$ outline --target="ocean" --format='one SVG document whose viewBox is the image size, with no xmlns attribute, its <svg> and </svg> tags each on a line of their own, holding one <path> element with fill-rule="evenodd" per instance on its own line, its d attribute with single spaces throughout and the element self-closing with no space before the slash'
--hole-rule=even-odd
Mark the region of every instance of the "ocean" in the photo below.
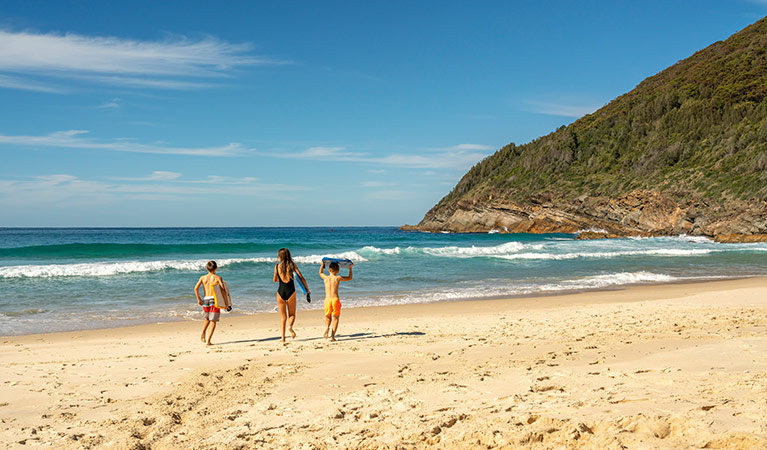
<svg viewBox="0 0 767 450">
<path fill-rule="evenodd" d="M 357 228 L 253 228 L 39 229 L 0 228 L 0 335 L 14 335 L 120 326 L 176 320 L 195 320 L 201 315 L 192 290 L 207 261 L 213 259 L 219 264 L 218 273 L 230 284 L 235 313 L 276 312 L 276 284 L 271 281 L 278 248 L 289 247 L 313 294 L 314 301 L 308 304 L 298 291 L 299 327 L 301 310 L 322 308 L 325 290 L 317 273 L 322 256 L 350 258 L 355 262 L 353 281 L 341 285 L 341 298 L 345 308 L 514 296 L 600 289 L 627 285 L 767 275 L 767 244 L 719 244 L 705 238 L 689 236 L 581 241 L 568 234 L 460 234 L 404 232 L 392 227 Z"/>
</svg>

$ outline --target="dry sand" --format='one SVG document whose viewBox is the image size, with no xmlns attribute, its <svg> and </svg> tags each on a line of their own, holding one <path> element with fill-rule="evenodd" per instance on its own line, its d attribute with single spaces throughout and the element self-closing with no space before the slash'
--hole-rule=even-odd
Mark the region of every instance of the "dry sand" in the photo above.
<svg viewBox="0 0 767 450">
<path fill-rule="evenodd" d="M 8 447 L 165 449 L 170 448 L 375 448 L 690 449 L 767 449 L 767 278 L 680 285 L 649 286 L 551 297 L 445 303 L 343 310 L 337 343 L 323 341 L 321 312 L 299 310 L 296 339 L 284 346 L 277 341 L 278 318 L 275 314 L 241 317 L 223 316 L 210 349 L 199 342 L 200 322 L 171 323 L 114 329 L 1 338 L 0 444 Z"/>
</svg>

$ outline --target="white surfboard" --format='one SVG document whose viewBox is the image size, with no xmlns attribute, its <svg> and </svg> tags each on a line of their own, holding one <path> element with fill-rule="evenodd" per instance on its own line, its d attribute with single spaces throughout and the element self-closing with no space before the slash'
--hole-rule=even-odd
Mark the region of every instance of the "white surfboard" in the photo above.
<svg viewBox="0 0 767 450">
<path fill-rule="evenodd" d="M 221 286 L 218 282 L 213 286 L 213 290 L 215 301 L 215 307 L 226 310 L 232 306 L 228 286 L 226 282 L 222 281 L 224 288 L 222 291 Z"/>
</svg>

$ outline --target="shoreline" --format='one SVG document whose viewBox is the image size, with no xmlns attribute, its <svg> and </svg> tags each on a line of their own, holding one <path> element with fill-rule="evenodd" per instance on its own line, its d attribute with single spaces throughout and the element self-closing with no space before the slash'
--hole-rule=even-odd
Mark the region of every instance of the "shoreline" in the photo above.
<svg viewBox="0 0 767 450">
<path fill-rule="evenodd" d="M 354 310 L 358 309 L 363 310 L 392 307 L 401 307 L 447 303 L 511 301 L 521 299 L 544 299 L 556 297 L 591 293 L 620 291 L 637 288 L 673 285 L 693 285 L 709 283 L 755 279 L 764 279 L 767 284 L 767 275 L 708 278 L 691 279 L 691 278 L 667 281 L 645 282 L 630 284 L 606 286 L 595 288 L 553 290 L 511 295 L 503 295 L 483 297 L 467 297 L 452 299 L 442 299 L 430 301 L 384 305 L 344 306 L 344 311 Z M 73 330 L 62 330 L 38 333 L 0 335 L 0 339 L 28 336 L 42 336 L 61 333 L 73 333 L 89 331 L 97 332 L 103 330 L 126 329 L 151 325 L 161 325 L 177 323 L 189 323 L 200 322 L 199 318 L 179 318 L 160 320 L 150 320 L 142 322 L 111 326 L 104 326 L 100 324 L 93 328 L 85 328 Z M 275 311 L 267 312 L 267 311 L 248 313 L 243 312 L 221 313 L 222 320 L 228 320 L 251 317 L 273 317 L 278 313 L 275 306 Z M 297 315 L 321 311 L 322 307 L 301 310 L 301 306 L 305 306 L 305 300 L 298 299 Z M 315 305 L 321 305 L 320 300 L 315 300 Z"/>
<path fill-rule="evenodd" d="M 199 341 L 202 321 L 171 322 L 115 328 L 5 337 L 0 340 L 0 361 L 6 369 L 0 406 L 0 442 L 14 448 L 33 443 L 58 448 L 152 449 L 265 447 L 292 448 L 430 448 L 539 448 L 614 449 L 622 448 L 686 449 L 692 447 L 746 449 L 767 447 L 767 405 L 752 400 L 767 395 L 767 277 L 641 286 L 552 296 L 401 305 L 342 309 L 337 343 L 321 339 L 324 323 L 320 309 L 298 314 L 296 339 L 282 345 L 278 339 L 278 316 L 269 314 L 222 318 L 209 348 Z"/>
</svg>

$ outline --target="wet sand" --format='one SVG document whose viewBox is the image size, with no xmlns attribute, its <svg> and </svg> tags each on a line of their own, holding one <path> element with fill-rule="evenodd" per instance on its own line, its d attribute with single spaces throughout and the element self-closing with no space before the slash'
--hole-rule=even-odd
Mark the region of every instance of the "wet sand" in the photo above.
<svg viewBox="0 0 767 450">
<path fill-rule="evenodd" d="M 320 311 L 299 311 L 296 326 L 298 337 L 284 346 L 278 341 L 278 315 L 223 316 L 210 348 L 200 342 L 201 322 L 179 322 L 99 330 L 0 338 L 2 396 L 0 400 L 0 444 L 5 447 L 153 449 L 198 448 L 375 448 L 690 449 L 767 449 L 767 278 L 634 287 L 627 289 L 542 297 L 343 309 L 337 343 L 323 340 L 324 323 Z"/>
</svg>

